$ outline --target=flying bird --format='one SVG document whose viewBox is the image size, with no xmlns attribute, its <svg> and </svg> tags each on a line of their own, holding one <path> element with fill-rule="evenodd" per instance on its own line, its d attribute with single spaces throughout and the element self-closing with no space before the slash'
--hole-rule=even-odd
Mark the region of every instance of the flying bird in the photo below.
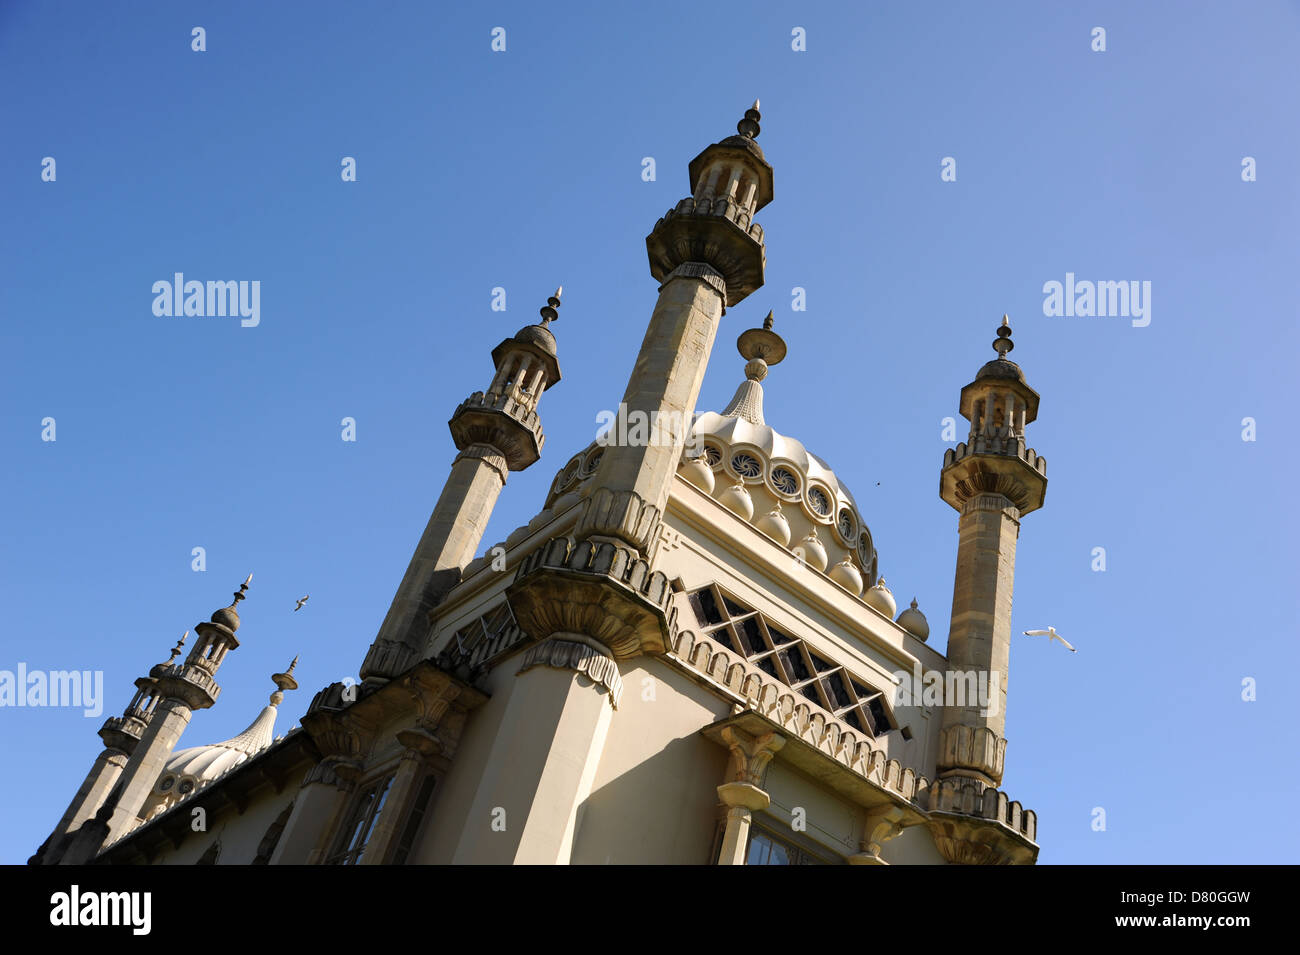
<svg viewBox="0 0 1300 955">
<path fill-rule="evenodd" d="M 309 594 L 297 600 L 298 601 L 293 611 L 296 612 L 302 608 L 309 598 Z"/>
<path fill-rule="evenodd" d="M 1071 652 L 1078 652 L 1075 648 L 1055 631 L 1055 627 L 1050 627 L 1045 630 L 1029 630 L 1022 632 L 1026 635 L 1037 636 L 1049 636 L 1049 644 L 1052 640 L 1059 641 L 1067 649 Z"/>
</svg>

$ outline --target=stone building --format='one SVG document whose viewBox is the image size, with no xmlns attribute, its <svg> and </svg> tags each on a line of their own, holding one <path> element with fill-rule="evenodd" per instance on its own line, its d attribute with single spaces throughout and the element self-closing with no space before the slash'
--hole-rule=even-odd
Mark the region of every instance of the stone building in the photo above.
<svg viewBox="0 0 1300 955">
<path fill-rule="evenodd" d="M 706 148 L 688 165 L 691 193 L 656 222 L 645 243 L 659 296 L 610 431 L 563 462 L 537 515 L 498 545 L 481 549 L 481 536 L 509 473 L 537 464 L 544 442 L 538 399 L 561 380 L 555 334 L 559 289 L 532 324 L 494 348 L 492 381 L 456 407 L 449 424 L 459 454 L 354 685 L 334 684 L 316 693 L 297 727 L 273 740 L 276 707 L 296 685 L 292 666 L 274 676 L 271 702 L 237 738 L 208 746 L 175 749 L 192 712 L 217 702 L 217 668 L 239 644 L 237 608 L 250 583 L 197 630 L 184 661 L 182 644 L 138 681 L 129 706 L 100 730 L 105 747 L 61 820 L 31 861 L 38 863 L 319 863 L 1032 864 L 1037 857 L 1036 816 L 1001 791 L 1012 590 L 1019 521 L 1044 503 L 1046 462 L 1025 444 L 1039 397 L 1007 354 L 1013 346 L 1005 318 L 993 346 L 997 353 L 959 393 L 970 436 L 943 456 L 939 496 L 957 512 L 958 540 L 947 656 L 928 645 L 929 625 L 915 602 L 898 614 L 864 516 L 849 490 L 819 457 L 764 422 L 762 381 L 787 351 L 771 320 L 738 336 L 744 379 L 724 410 L 699 413 L 695 405 L 723 314 L 764 284 L 765 236 L 755 217 L 773 197 L 773 172 L 757 142 L 760 116 L 756 102 L 732 135 Z"/>
</svg>

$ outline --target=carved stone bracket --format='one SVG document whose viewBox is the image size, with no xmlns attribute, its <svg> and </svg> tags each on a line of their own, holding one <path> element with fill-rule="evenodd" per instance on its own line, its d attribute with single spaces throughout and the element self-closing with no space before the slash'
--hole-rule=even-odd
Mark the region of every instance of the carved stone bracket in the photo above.
<svg viewBox="0 0 1300 955">
<path fill-rule="evenodd" d="M 616 709 L 624 686 L 615 660 L 584 643 L 553 638 L 549 638 L 529 648 L 524 654 L 519 671 L 520 674 L 534 667 L 541 666 L 571 670 L 587 678 L 607 692 L 612 707 Z"/>
<path fill-rule="evenodd" d="M 752 735 L 732 726 L 724 727 L 721 734 L 730 751 L 730 760 L 727 772 L 727 782 L 746 783 L 760 788 L 767 766 L 786 741 L 784 737 L 774 732 L 757 735 Z"/>
</svg>

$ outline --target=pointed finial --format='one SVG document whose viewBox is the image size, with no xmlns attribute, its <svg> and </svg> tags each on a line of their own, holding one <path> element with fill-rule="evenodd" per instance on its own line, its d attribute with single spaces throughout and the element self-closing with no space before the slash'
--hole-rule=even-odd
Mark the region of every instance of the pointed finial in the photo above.
<svg viewBox="0 0 1300 955">
<path fill-rule="evenodd" d="M 774 323 L 774 314 L 773 310 L 770 310 L 763 323 L 763 329 L 768 331 L 772 330 Z"/>
<path fill-rule="evenodd" d="M 540 308 L 540 314 L 542 318 L 542 326 L 547 327 L 550 322 L 558 319 L 558 314 L 557 310 L 561 305 L 561 295 L 564 287 L 559 286 L 553 295 L 548 298 L 547 305 Z"/>
<path fill-rule="evenodd" d="M 756 139 L 761 130 L 759 123 L 761 117 L 758 100 L 756 99 L 754 105 L 746 111 L 743 118 L 737 125 L 737 130 L 741 135 L 751 139 Z"/>
<path fill-rule="evenodd" d="M 178 641 L 174 648 L 170 652 L 169 660 L 163 665 L 170 665 L 180 654 L 190 631 L 188 629 Z"/>
<path fill-rule="evenodd" d="M 287 690 L 295 690 L 299 687 L 296 680 L 292 675 L 298 661 L 298 656 L 295 657 L 285 672 L 273 674 L 271 678 L 277 687 L 276 691 L 270 695 L 270 704 L 274 706 L 283 701 L 283 692 Z"/>
<path fill-rule="evenodd" d="M 1008 316 L 1004 314 L 1001 324 L 997 330 L 998 337 L 991 345 L 997 353 L 999 359 L 1005 359 L 1006 354 L 1014 348 L 1014 344 L 1011 338 L 1012 330 L 1009 324 Z"/>
<path fill-rule="evenodd" d="M 234 600 L 231 606 L 233 608 L 242 600 L 246 599 L 246 592 L 248 589 L 253 575 L 251 572 L 240 586 L 239 590 L 233 594 Z"/>
</svg>

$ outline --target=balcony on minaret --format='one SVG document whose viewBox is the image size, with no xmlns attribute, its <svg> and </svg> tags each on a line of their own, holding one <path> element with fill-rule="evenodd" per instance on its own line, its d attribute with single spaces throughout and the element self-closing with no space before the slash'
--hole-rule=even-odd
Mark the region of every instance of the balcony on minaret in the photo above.
<svg viewBox="0 0 1300 955">
<path fill-rule="evenodd" d="M 487 390 L 474 393 L 457 407 L 449 423 L 454 442 L 460 451 L 477 444 L 494 447 L 503 454 L 511 471 L 523 470 L 539 459 L 545 439 L 537 409 L 541 394 L 561 379 L 555 338 L 548 325 L 559 317 L 561 286 L 540 310 L 542 322 L 521 328 L 516 335 L 501 342 L 491 353 L 496 372 Z"/>
<path fill-rule="evenodd" d="M 1026 444 L 1026 426 L 1037 418 L 1039 394 L 1028 385 L 1018 364 L 1007 359 L 1006 355 L 1014 346 L 1008 319 L 1005 315 L 992 345 L 999 357 L 983 365 L 973 381 L 961 390 L 960 413 L 971 422 L 968 439 L 945 452 L 941 481 L 941 497 L 958 510 L 974 494 L 985 492 L 1002 493 L 1024 514 L 1041 507 L 1046 485 L 1046 460 Z"/>
</svg>

